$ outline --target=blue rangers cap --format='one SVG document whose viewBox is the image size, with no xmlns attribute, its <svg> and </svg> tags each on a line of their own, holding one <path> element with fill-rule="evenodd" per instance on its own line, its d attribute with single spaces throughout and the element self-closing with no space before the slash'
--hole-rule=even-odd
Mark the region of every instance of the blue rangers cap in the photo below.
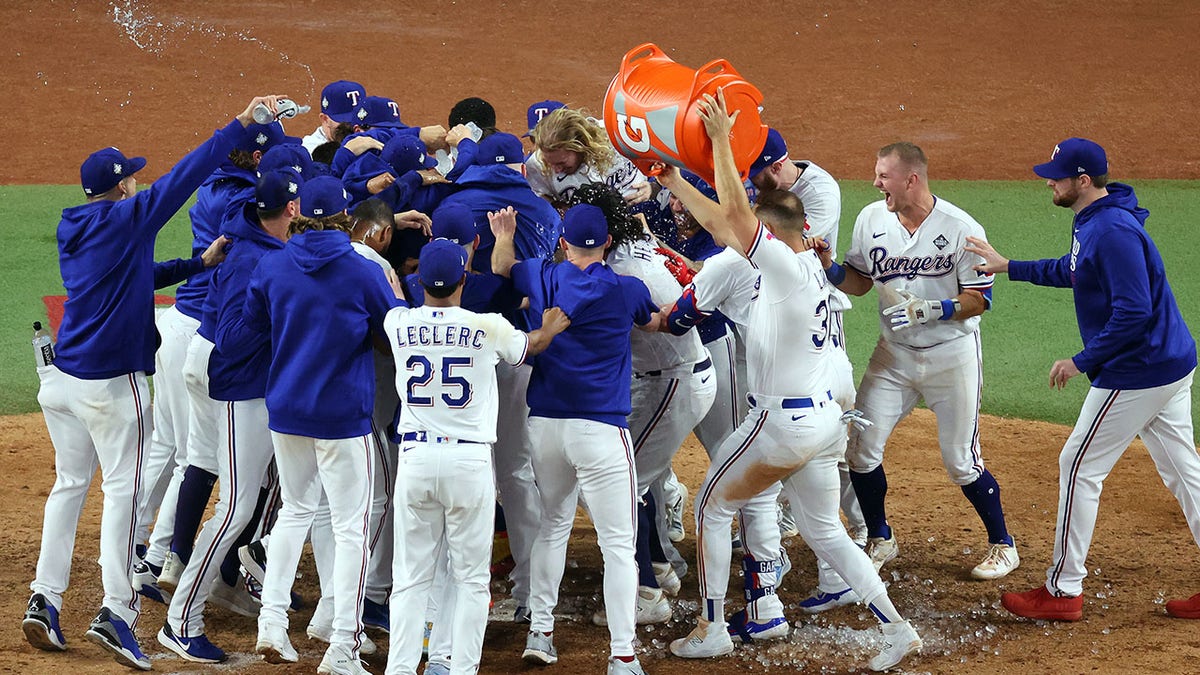
<svg viewBox="0 0 1200 675">
<path fill-rule="evenodd" d="M 452 203 L 445 203 L 432 213 L 432 237 L 436 239 L 444 239 L 463 246 L 471 245 L 477 235 L 477 230 L 473 211 L 466 204 Z"/>
<path fill-rule="evenodd" d="M 279 121 L 273 121 L 268 124 L 262 124 L 252 123 L 246 127 L 243 134 L 236 144 L 235 148 L 248 152 L 260 151 L 264 152 L 276 146 L 289 144 L 300 145 L 302 141 L 298 137 L 287 136 L 282 125 Z"/>
<path fill-rule="evenodd" d="M 406 126 L 401 122 L 399 106 L 394 100 L 379 96 L 368 96 L 363 99 L 353 113 L 354 119 L 351 123 L 365 127 L 402 128 Z"/>
<path fill-rule="evenodd" d="M 399 134 L 392 137 L 385 145 L 380 154 L 381 159 L 397 172 L 397 177 L 414 170 L 433 168 L 437 164 L 436 160 L 428 155 L 426 146 L 418 137 L 410 134 Z"/>
<path fill-rule="evenodd" d="M 303 178 L 290 168 L 284 167 L 263 173 L 257 183 L 255 193 L 256 206 L 261 211 L 271 211 L 282 208 L 289 202 L 300 198 L 300 188 L 303 184 Z"/>
<path fill-rule="evenodd" d="M 545 100 L 530 105 L 527 111 L 527 122 L 528 132 L 522 137 L 528 137 L 540 120 L 555 110 L 567 107 L 565 103 L 555 100 Z"/>
<path fill-rule="evenodd" d="M 82 164 L 80 170 L 82 187 L 86 195 L 91 196 L 102 195 L 118 185 L 120 181 L 145 167 L 147 160 L 143 157 L 126 158 L 116 147 L 109 147 L 91 153 Z"/>
<path fill-rule="evenodd" d="M 562 236 L 571 245 L 582 248 L 596 248 L 604 246 L 607 242 L 608 232 L 607 220 L 603 212 L 599 207 L 588 204 L 577 204 L 566 211 L 562 223 Z"/>
<path fill-rule="evenodd" d="M 316 175 L 313 166 L 313 161 L 307 150 L 302 145 L 290 144 L 273 146 L 262 155 L 257 168 L 260 176 L 279 168 L 288 168 L 294 171 L 303 178 L 310 178 Z"/>
<path fill-rule="evenodd" d="M 474 164 L 481 165 L 524 163 L 524 149 L 520 140 L 515 135 L 501 132 L 492 134 L 479 142 Z"/>
<path fill-rule="evenodd" d="M 766 142 L 759 156 L 752 164 L 749 170 L 749 179 L 753 179 L 762 171 L 772 164 L 786 158 L 788 154 L 787 146 L 781 134 L 775 128 L 769 128 Z"/>
<path fill-rule="evenodd" d="M 1054 180 L 1077 177 L 1081 175 L 1100 176 L 1108 173 L 1108 164 L 1105 151 L 1099 144 L 1087 139 L 1073 137 L 1062 141 L 1054 147 L 1050 161 L 1033 167 L 1034 173 L 1043 178 Z"/>
<path fill-rule="evenodd" d="M 337 122 L 355 124 L 354 113 L 359 104 L 366 98 L 365 89 L 362 85 L 356 82 L 345 80 L 338 80 L 327 85 L 322 91 L 321 112 Z"/>
<path fill-rule="evenodd" d="M 463 247 L 446 239 L 435 239 L 421 249 L 419 256 L 418 269 L 418 275 L 422 285 L 428 288 L 440 288 L 454 285 L 460 282 L 465 275 L 466 255 Z"/>
<path fill-rule="evenodd" d="M 300 189 L 300 207 L 301 215 L 312 218 L 318 218 L 330 216 L 344 212 L 349 205 L 350 199 L 341 180 L 331 176 L 320 176 L 305 182 Z"/>
</svg>

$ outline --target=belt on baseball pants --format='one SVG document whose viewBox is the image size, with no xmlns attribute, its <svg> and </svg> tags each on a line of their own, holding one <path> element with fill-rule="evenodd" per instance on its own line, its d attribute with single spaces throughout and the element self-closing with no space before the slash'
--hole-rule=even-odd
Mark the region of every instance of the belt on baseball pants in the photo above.
<svg viewBox="0 0 1200 675">
<path fill-rule="evenodd" d="M 706 357 L 703 361 L 696 363 L 693 367 L 691 371 L 692 374 L 696 374 L 708 369 L 712 366 L 712 358 Z M 654 370 L 635 373 L 635 377 L 655 377 L 662 376 L 664 372 L 674 372 L 671 370 Z"/>
<path fill-rule="evenodd" d="M 443 436 L 437 436 L 424 431 L 418 431 L 414 432 L 407 432 L 399 436 L 401 442 L 418 442 L 441 443 L 476 444 L 481 444 L 481 442 L 459 439 L 455 439 Z"/>
<path fill-rule="evenodd" d="M 756 396 L 752 394 L 747 394 L 747 400 L 752 407 L 758 407 L 760 403 L 765 407 L 775 407 L 785 409 L 792 409 L 813 408 L 824 405 L 828 401 L 833 401 L 832 391 L 828 390 L 814 397 L 782 398 L 771 396 Z"/>
</svg>

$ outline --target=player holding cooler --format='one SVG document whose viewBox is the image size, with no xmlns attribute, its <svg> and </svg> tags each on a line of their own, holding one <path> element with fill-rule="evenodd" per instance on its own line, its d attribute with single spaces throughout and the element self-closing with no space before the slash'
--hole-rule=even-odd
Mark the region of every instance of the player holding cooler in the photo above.
<svg viewBox="0 0 1200 675">
<path fill-rule="evenodd" d="M 534 664 L 552 664 L 558 660 L 552 637 L 555 607 L 566 560 L 566 549 L 580 495 L 587 503 L 604 560 L 604 602 L 610 637 L 609 675 L 643 675 L 634 650 L 638 571 L 634 560 L 638 497 L 632 445 L 626 419 L 630 412 L 631 352 L 629 334 L 633 325 L 653 326 L 661 319 L 645 285 L 637 279 L 618 275 L 604 263 L 604 250 L 612 242 L 603 210 L 582 203 L 569 209 L 564 217 L 561 244 L 567 259 L 559 264 L 540 259 L 517 262 L 512 249 L 517 216 L 510 208 L 488 216 L 496 238 L 492 271 L 512 278 L 516 289 L 526 295 L 534 314 L 551 305 L 561 307 L 573 323 L 534 363 L 527 394 L 530 410 L 528 423 L 534 473 L 540 492 L 543 517 L 533 550 L 530 602 L 531 624 L 522 658 Z"/>
<path fill-rule="evenodd" d="M 451 583 L 455 585 L 450 673 L 477 672 L 488 613 L 491 547 L 495 500 L 491 445 L 495 442 L 498 400 L 495 364 L 501 360 L 517 366 L 529 355 L 540 353 L 569 323 L 562 311 L 552 307 L 543 314 L 542 328 L 526 335 L 498 314 L 477 314 L 460 307 L 467 257 L 464 247 L 440 238 L 422 248 L 418 275 L 425 294 L 423 307 L 393 309 L 383 322 L 397 366 L 396 386 L 404 401 L 396 431 L 401 440 L 395 495 L 395 537 L 397 542 L 391 599 L 391 649 L 387 673 L 414 675 L 420 661 L 425 616 L 414 609 L 426 606 L 441 546 L 448 547 Z"/>
</svg>

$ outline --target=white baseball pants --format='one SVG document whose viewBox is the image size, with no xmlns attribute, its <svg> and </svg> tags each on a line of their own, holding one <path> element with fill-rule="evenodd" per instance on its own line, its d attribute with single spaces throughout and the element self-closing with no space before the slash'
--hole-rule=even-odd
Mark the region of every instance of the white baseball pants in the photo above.
<svg viewBox="0 0 1200 675">
<path fill-rule="evenodd" d="M 224 412 L 218 419 L 218 435 L 221 439 L 218 459 L 219 497 L 212 516 L 204 523 L 196 541 L 193 553 L 183 573 L 167 613 L 167 620 L 177 636 L 188 638 L 204 635 L 203 611 L 212 586 L 219 576 L 221 564 L 235 541 L 249 523 L 255 511 L 260 489 L 274 455 L 264 398 L 243 401 L 220 402 Z"/>
<path fill-rule="evenodd" d="M 356 655 L 360 646 L 361 618 L 368 558 L 369 507 L 373 477 L 372 443 L 369 435 L 342 439 L 316 439 L 271 431 L 283 503 L 269 540 L 267 569 L 258 626 L 288 627 L 287 611 L 291 602 L 290 594 L 302 548 L 324 490 L 329 502 L 334 542 L 333 588 L 334 612 L 330 644 L 344 647 Z"/>
<path fill-rule="evenodd" d="M 1144 390 L 1115 390 L 1092 387 L 1085 398 L 1078 420 L 1059 457 L 1059 494 L 1053 564 L 1047 572 L 1046 588 L 1055 596 L 1079 596 L 1082 592 L 1082 581 L 1087 576 L 1086 559 L 1094 529 L 1103 482 L 1135 437 L 1141 437 L 1164 483 L 1179 502 L 1194 540 L 1200 545 L 1200 461 L 1194 443 L 1190 398 L 1194 372 L 1173 383 Z"/>
<path fill-rule="evenodd" d="M 495 515 L 495 488 L 490 444 L 477 443 L 445 443 L 403 442 L 395 488 L 395 538 L 399 543 L 394 560 L 393 578 L 395 582 L 390 601 L 391 629 L 388 674 L 415 675 L 421 659 L 425 620 L 424 613 L 414 608 L 425 608 L 431 592 L 436 569 L 443 547 L 448 555 L 450 576 L 447 583 L 454 588 L 453 607 L 442 613 L 452 622 L 450 664 L 453 675 L 477 673 L 488 614 L 492 532 Z"/>
<path fill-rule="evenodd" d="M 746 380 L 738 376 L 737 358 L 738 348 L 734 334 L 731 329 L 724 336 L 706 344 L 714 366 L 716 387 L 712 405 L 695 429 L 695 434 L 711 460 L 724 441 L 745 418 L 747 410 L 745 395 Z"/>
<path fill-rule="evenodd" d="M 98 556 L 104 593 L 103 605 L 132 627 L 136 625 L 141 602 L 130 584 L 137 540 L 137 512 L 142 484 L 142 472 L 151 432 L 150 393 L 145 373 L 140 372 L 103 380 L 85 380 L 66 374 L 53 365 L 38 368 L 40 384 L 38 398 L 55 451 L 56 480 L 46 501 L 42 537 L 35 578 L 30 587 L 33 592 L 42 594 L 61 611 L 64 592 L 68 585 L 78 522 L 97 464 L 102 474 L 103 507 Z"/>
<path fill-rule="evenodd" d="M 585 500 L 596 531 L 604 562 L 603 595 L 609 625 L 611 654 L 615 656 L 633 656 L 638 575 L 635 559 L 635 537 L 637 518 L 637 482 L 630 436 L 626 429 L 585 419 L 554 419 L 531 416 L 528 423 L 534 473 L 539 487 L 543 517 L 531 558 L 531 630 L 550 633 L 554 626 L 553 610 L 557 604 L 559 589 L 564 571 L 567 545 L 580 495 Z"/>
<path fill-rule="evenodd" d="M 373 496 L 370 509 L 371 525 L 368 542 L 371 553 L 366 588 L 366 597 L 372 601 L 381 604 L 387 603 L 392 582 L 392 577 L 394 514 L 392 504 L 396 472 L 398 448 L 388 437 L 387 428 L 392 421 L 400 401 L 395 382 L 395 363 L 391 354 L 382 355 L 375 352 L 376 394 L 373 416 L 373 435 L 375 439 L 374 457 L 375 461 Z"/>
<path fill-rule="evenodd" d="M 689 365 L 674 370 L 683 371 L 673 375 L 667 371 L 658 376 L 635 376 L 631 384 L 632 411 L 628 418 L 630 435 L 633 439 L 639 495 L 644 494 L 654 482 L 666 476 L 670 469 L 672 460 L 686 438 L 709 411 L 717 391 L 717 378 L 714 368 L 710 366 L 699 372 L 692 372 L 693 366 Z"/>
<path fill-rule="evenodd" d="M 531 451 L 527 423 L 529 412 L 526 400 L 526 392 L 532 368 L 527 364 L 513 366 L 501 360 L 497 365 L 497 385 L 499 393 L 499 406 L 496 443 L 493 450 L 497 487 L 504 514 L 510 548 L 514 563 L 510 578 L 513 583 L 511 595 L 519 606 L 529 606 L 531 551 L 541 523 L 541 504 L 530 455 Z"/>
</svg>

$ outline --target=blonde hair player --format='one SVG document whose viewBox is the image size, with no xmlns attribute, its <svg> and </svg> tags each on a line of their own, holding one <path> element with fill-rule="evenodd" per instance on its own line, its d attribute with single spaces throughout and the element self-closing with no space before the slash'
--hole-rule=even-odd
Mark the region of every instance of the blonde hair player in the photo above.
<svg viewBox="0 0 1200 675">
<path fill-rule="evenodd" d="M 631 161 L 616 152 L 599 121 L 586 115 L 582 112 L 564 107 L 546 114 L 529 133 L 535 149 L 526 162 L 526 175 L 532 189 L 562 211 L 568 205 L 575 190 L 582 185 L 593 182 L 605 183 L 619 191 L 629 205 L 645 202 L 652 196 L 652 190 L 647 178 Z"/>
</svg>

